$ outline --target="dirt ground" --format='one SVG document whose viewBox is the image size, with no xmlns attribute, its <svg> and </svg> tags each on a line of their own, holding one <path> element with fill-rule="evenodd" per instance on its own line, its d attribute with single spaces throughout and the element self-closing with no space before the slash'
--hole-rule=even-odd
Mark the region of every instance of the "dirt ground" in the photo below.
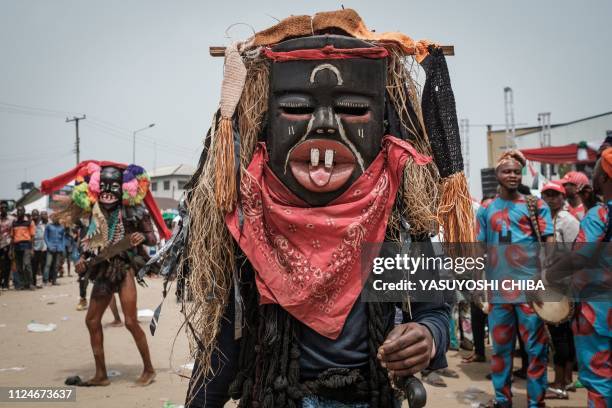
<svg viewBox="0 0 612 408">
<path fill-rule="evenodd" d="M 84 323 L 85 313 L 74 310 L 78 300 L 78 285 L 74 277 L 59 278 L 60 286 L 48 287 L 34 291 L 9 291 L 0 293 L 0 386 L 62 386 L 66 377 L 76 375 L 86 380 L 93 375 L 94 367 L 87 329 Z M 157 375 L 156 381 L 150 387 L 138 388 L 132 385 L 142 369 L 140 357 L 129 333 L 125 328 L 104 328 L 104 343 L 108 370 L 119 374 L 111 378 L 112 383 L 109 387 L 76 388 L 77 402 L 61 404 L 18 403 L 19 408 L 49 406 L 122 408 L 141 407 L 162 407 L 168 402 L 180 406 L 184 401 L 188 381 L 179 375 L 180 366 L 189 362 L 185 334 L 180 330 L 181 316 L 172 294 L 165 301 L 156 335 L 151 337 L 148 328 L 150 318 L 139 319 L 147 335 Z M 460 365 L 460 353 L 451 351 L 448 355 L 450 367 L 460 372 L 460 379 L 446 379 L 448 388 L 435 388 L 427 385 L 428 407 L 445 408 L 452 406 L 473 406 L 477 401 L 484 402 L 492 397 L 492 384 L 484 378 L 488 371 L 488 364 Z M 161 279 L 148 279 L 149 288 L 138 288 L 138 309 L 155 309 L 161 300 Z M 546 401 L 549 407 L 586 407 L 586 392 L 579 390 L 566 401 Z M 515 407 L 526 407 L 525 381 L 518 380 L 513 388 Z M 33 321 L 40 323 L 53 323 L 57 325 L 56 331 L 40 333 L 28 332 L 26 326 Z M 113 316 L 107 311 L 102 323 L 109 323 Z M 0 407 L 10 406 L 0 402 Z"/>
</svg>

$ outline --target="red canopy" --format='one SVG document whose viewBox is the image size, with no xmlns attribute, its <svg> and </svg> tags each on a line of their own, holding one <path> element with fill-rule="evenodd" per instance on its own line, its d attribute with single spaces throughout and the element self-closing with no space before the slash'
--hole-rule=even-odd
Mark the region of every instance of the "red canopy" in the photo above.
<svg viewBox="0 0 612 408">
<path fill-rule="evenodd" d="M 587 147 L 588 159 L 586 160 L 578 160 L 578 144 L 569 144 L 562 146 L 552 146 L 529 149 L 522 149 L 520 150 L 524 155 L 527 160 L 544 163 L 557 164 L 565 164 L 588 163 L 596 161 L 596 152 L 593 150 Z"/>
</svg>

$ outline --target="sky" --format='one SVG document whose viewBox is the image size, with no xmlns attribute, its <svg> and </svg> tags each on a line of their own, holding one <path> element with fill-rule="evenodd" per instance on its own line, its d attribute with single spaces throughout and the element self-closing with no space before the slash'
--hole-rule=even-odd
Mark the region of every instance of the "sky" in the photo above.
<svg viewBox="0 0 612 408">
<path fill-rule="evenodd" d="M 364 1 L 310 1 L 98 0 L 0 0 L 0 198 L 19 198 L 18 184 L 24 180 L 37 183 L 75 166 L 75 126 L 65 118 L 85 114 L 88 118 L 80 122 L 81 158 L 132 162 L 132 132 L 154 122 L 155 126 L 137 134 L 136 162 L 147 168 L 183 163 L 196 165 L 202 142 L 218 104 L 223 60 L 209 56 L 207 47 L 244 39 L 292 14 L 311 14 L 345 7 L 357 9 L 368 27 L 377 31 L 400 31 L 415 39 L 426 39 L 455 46 L 456 55 L 447 58 L 460 119 L 469 119 L 471 190 L 477 198 L 480 194 L 479 168 L 486 167 L 486 124 L 504 124 L 504 86 L 513 88 L 516 124 L 536 125 L 538 112 L 551 112 L 551 123 L 562 123 L 612 110 L 612 55 L 610 51 L 612 2 L 608 0 L 571 1 L 565 0 L 493 0 L 436 1 L 392 0 Z"/>
</svg>

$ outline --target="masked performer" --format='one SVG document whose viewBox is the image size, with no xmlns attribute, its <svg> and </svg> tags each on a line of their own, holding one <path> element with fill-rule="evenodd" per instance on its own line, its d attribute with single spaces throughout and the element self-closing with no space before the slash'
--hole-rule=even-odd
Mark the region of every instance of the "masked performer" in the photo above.
<svg viewBox="0 0 612 408">
<path fill-rule="evenodd" d="M 391 384 L 424 368 L 444 368 L 448 336 L 448 305 L 442 301 L 412 304 L 394 328 L 395 303 L 358 301 L 364 281 L 360 275 L 360 261 L 367 265 L 376 254 L 365 251 L 365 243 L 399 242 L 401 229 L 414 239 L 426 239 L 442 224 L 448 242 L 471 241 L 473 216 L 463 168 L 453 95 L 442 49 L 397 33 L 371 33 L 354 10 L 291 17 L 226 50 L 220 109 L 214 119 L 197 172 L 189 184 L 185 208 L 181 209 L 183 227 L 159 256 L 166 256 L 162 269 L 169 273 L 178 265 L 187 282 L 194 301 L 183 305 L 197 363 L 187 400 L 191 406 L 221 407 L 229 394 L 244 407 L 269 407 L 326 406 L 339 401 L 352 407 L 391 407 L 397 403 Z M 420 61 L 427 74 L 422 106 L 411 74 Z"/>
<path fill-rule="evenodd" d="M 144 364 L 143 374 L 136 381 L 137 385 L 148 385 L 154 380 L 155 371 L 152 365 L 146 337 L 137 320 L 137 294 L 134 276 L 142 264 L 143 245 L 155 245 L 156 239 L 151 218 L 155 222 L 160 236 L 168 237 L 170 233 L 166 228 L 159 211 L 148 189 L 150 179 L 142 167 L 108 162 L 85 161 L 81 163 L 74 169 L 42 183 L 42 192 L 49 194 L 75 179 L 76 183 L 72 196 L 73 204 L 59 215 L 67 223 L 83 218 L 89 218 L 84 247 L 90 258 L 82 257 L 77 264 L 79 273 L 87 273 L 93 285 L 86 321 L 89 332 L 96 368 L 94 377 L 81 385 L 102 386 L 110 384 L 106 370 L 103 345 L 102 316 L 114 294 L 118 293 L 124 315 L 125 325 L 134 338 Z"/>
</svg>

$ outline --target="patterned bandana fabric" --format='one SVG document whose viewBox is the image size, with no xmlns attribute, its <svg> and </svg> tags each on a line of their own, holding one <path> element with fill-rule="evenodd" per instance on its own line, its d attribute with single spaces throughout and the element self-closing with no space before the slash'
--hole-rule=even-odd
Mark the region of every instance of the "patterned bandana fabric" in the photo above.
<svg viewBox="0 0 612 408">
<path fill-rule="evenodd" d="M 378 245 L 363 247 L 365 243 L 382 243 L 389 218 L 401 180 L 405 163 L 411 157 L 419 165 L 427 164 L 431 158 L 420 155 L 408 142 L 387 135 L 383 140 L 381 152 L 362 175 L 339 197 L 323 207 L 311 207 L 297 197 L 282 184 L 267 165 L 268 158 L 264 143 L 259 145 L 249 166 L 241 181 L 240 207 L 226 217 L 227 226 L 256 271 L 256 282 L 262 304 L 278 303 L 297 319 L 322 335 L 332 339 L 337 338 L 353 305 L 361 292 L 366 276 L 362 276 L 362 265 L 370 265 L 374 257 L 378 255 Z"/>
</svg>

